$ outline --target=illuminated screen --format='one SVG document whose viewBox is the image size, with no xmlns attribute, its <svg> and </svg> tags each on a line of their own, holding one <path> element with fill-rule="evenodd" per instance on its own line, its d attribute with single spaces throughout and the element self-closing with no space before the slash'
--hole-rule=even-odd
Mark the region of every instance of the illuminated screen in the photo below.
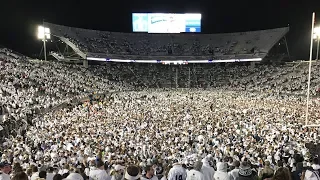
<svg viewBox="0 0 320 180">
<path fill-rule="evenodd" d="M 159 13 L 133 13 L 132 16 L 132 20 L 133 32 L 137 32 L 160 33 L 171 33 L 192 32 L 201 32 L 201 14 L 181 14 Z"/>
</svg>

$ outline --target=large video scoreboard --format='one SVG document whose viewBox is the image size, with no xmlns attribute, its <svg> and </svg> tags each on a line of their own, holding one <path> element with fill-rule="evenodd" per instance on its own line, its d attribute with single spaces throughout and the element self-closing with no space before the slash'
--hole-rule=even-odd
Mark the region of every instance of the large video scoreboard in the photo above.
<svg viewBox="0 0 320 180">
<path fill-rule="evenodd" d="M 201 32 L 201 14 L 182 14 L 162 13 L 132 13 L 132 20 L 133 32 L 137 32 L 160 33 L 173 33 L 190 32 L 194 33 L 199 32 Z"/>
</svg>

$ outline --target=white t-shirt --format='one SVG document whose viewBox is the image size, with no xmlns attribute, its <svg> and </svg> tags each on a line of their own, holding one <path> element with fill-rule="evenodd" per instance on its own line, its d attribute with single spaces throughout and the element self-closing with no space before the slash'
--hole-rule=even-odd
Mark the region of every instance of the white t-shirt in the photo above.
<svg viewBox="0 0 320 180">
<path fill-rule="evenodd" d="M 53 180 L 53 178 L 55 174 L 53 173 L 47 173 L 46 180 Z"/>
<path fill-rule="evenodd" d="M 111 176 L 109 176 L 105 170 L 98 169 L 90 171 L 89 176 L 89 180 L 111 180 Z"/>
<path fill-rule="evenodd" d="M 305 176 L 304 179 L 307 180 L 319 180 L 320 176 L 319 178 L 319 174 L 318 176 L 315 172 L 308 170 L 305 172 Z"/>
<path fill-rule="evenodd" d="M 212 166 L 203 165 L 201 169 L 201 171 L 203 174 L 205 180 L 213 180 L 215 171 L 214 168 L 210 167 Z"/>
<path fill-rule="evenodd" d="M 233 169 L 232 171 L 228 172 L 230 179 L 231 180 L 236 180 L 239 176 L 238 172 L 239 174 L 239 169 Z"/>
<path fill-rule="evenodd" d="M 204 180 L 204 176 L 203 175 L 200 171 L 197 171 L 193 169 L 189 171 L 188 170 L 187 176 L 187 180 Z"/>
<path fill-rule="evenodd" d="M 36 172 L 34 173 L 33 173 L 30 179 L 33 180 L 37 180 L 35 179 L 39 178 L 39 174 L 40 173 Z"/>
<path fill-rule="evenodd" d="M 186 180 L 187 176 L 187 173 L 185 169 L 180 165 L 174 165 L 170 170 L 168 174 L 168 180 Z"/>
<path fill-rule="evenodd" d="M 63 170 L 59 170 L 58 174 L 62 175 L 69 172 L 69 170 L 67 169 L 61 169 Z"/>
<path fill-rule="evenodd" d="M 0 175 L 0 180 L 10 180 L 10 175 L 3 173 L 1 174 Z"/>
</svg>

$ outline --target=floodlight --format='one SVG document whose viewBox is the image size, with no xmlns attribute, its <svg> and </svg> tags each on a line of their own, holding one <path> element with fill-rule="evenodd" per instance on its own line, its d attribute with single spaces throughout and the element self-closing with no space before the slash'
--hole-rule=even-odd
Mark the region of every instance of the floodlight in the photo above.
<svg viewBox="0 0 320 180">
<path fill-rule="evenodd" d="M 317 39 L 320 38 L 320 26 L 316 27 L 315 26 L 313 33 L 313 39 Z"/>
<path fill-rule="evenodd" d="M 38 34 L 37 36 L 39 40 L 40 38 L 43 42 L 44 47 L 44 51 L 45 61 L 47 60 L 46 55 L 46 40 L 51 38 L 50 33 L 50 29 L 46 27 L 42 26 L 38 26 Z"/>
<path fill-rule="evenodd" d="M 49 39 L 51 38 L 50 33 L 50 29 L 43 26 L 39 26 L 38 29 L 38 39 L 45 40 L 45 39 Z"/>
<path fill-rule="evenodd" d="M 319 47 L 320 33 L 320 26 L 316 27 L 313 29 L 313 38 L 317 40 L 317 51 L 316 60 L 320 59 L 319 58 Z"/>
<path fill-rule="evenodd" d="M 319 37 L 320 35 L 320 25 L 319 27 L 315 27 L 314 30 L 314 34 L 318 35 Z"/>
</svg>

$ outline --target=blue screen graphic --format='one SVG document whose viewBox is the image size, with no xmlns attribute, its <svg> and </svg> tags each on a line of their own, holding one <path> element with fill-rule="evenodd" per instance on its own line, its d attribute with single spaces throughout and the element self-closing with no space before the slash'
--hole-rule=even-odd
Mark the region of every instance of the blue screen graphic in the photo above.
<svg viewBox="0 0 320 180">
<path fill-rule="evenodd" d="M 133 32 L 137 32 L 160 33 L 171 33 L 192 32 L 201 32 L 201 14 L 181 14 L 159 13 L 133 13 L 132 16 L 132 20 Z"/>
<path fill-rule="evenodd" d="M 148 32 L 148 14 L 146 13 L 133 13 L 132 16 L 132 22 L 133 28 L 133 32 Z"/>
<path fill-rule="evenodd" d="M 201 32 L 201 18 L 200 20 L 194 19 L 187 19 L 186 22 L 185 28 L 185 32 Z"/>
</svg>

